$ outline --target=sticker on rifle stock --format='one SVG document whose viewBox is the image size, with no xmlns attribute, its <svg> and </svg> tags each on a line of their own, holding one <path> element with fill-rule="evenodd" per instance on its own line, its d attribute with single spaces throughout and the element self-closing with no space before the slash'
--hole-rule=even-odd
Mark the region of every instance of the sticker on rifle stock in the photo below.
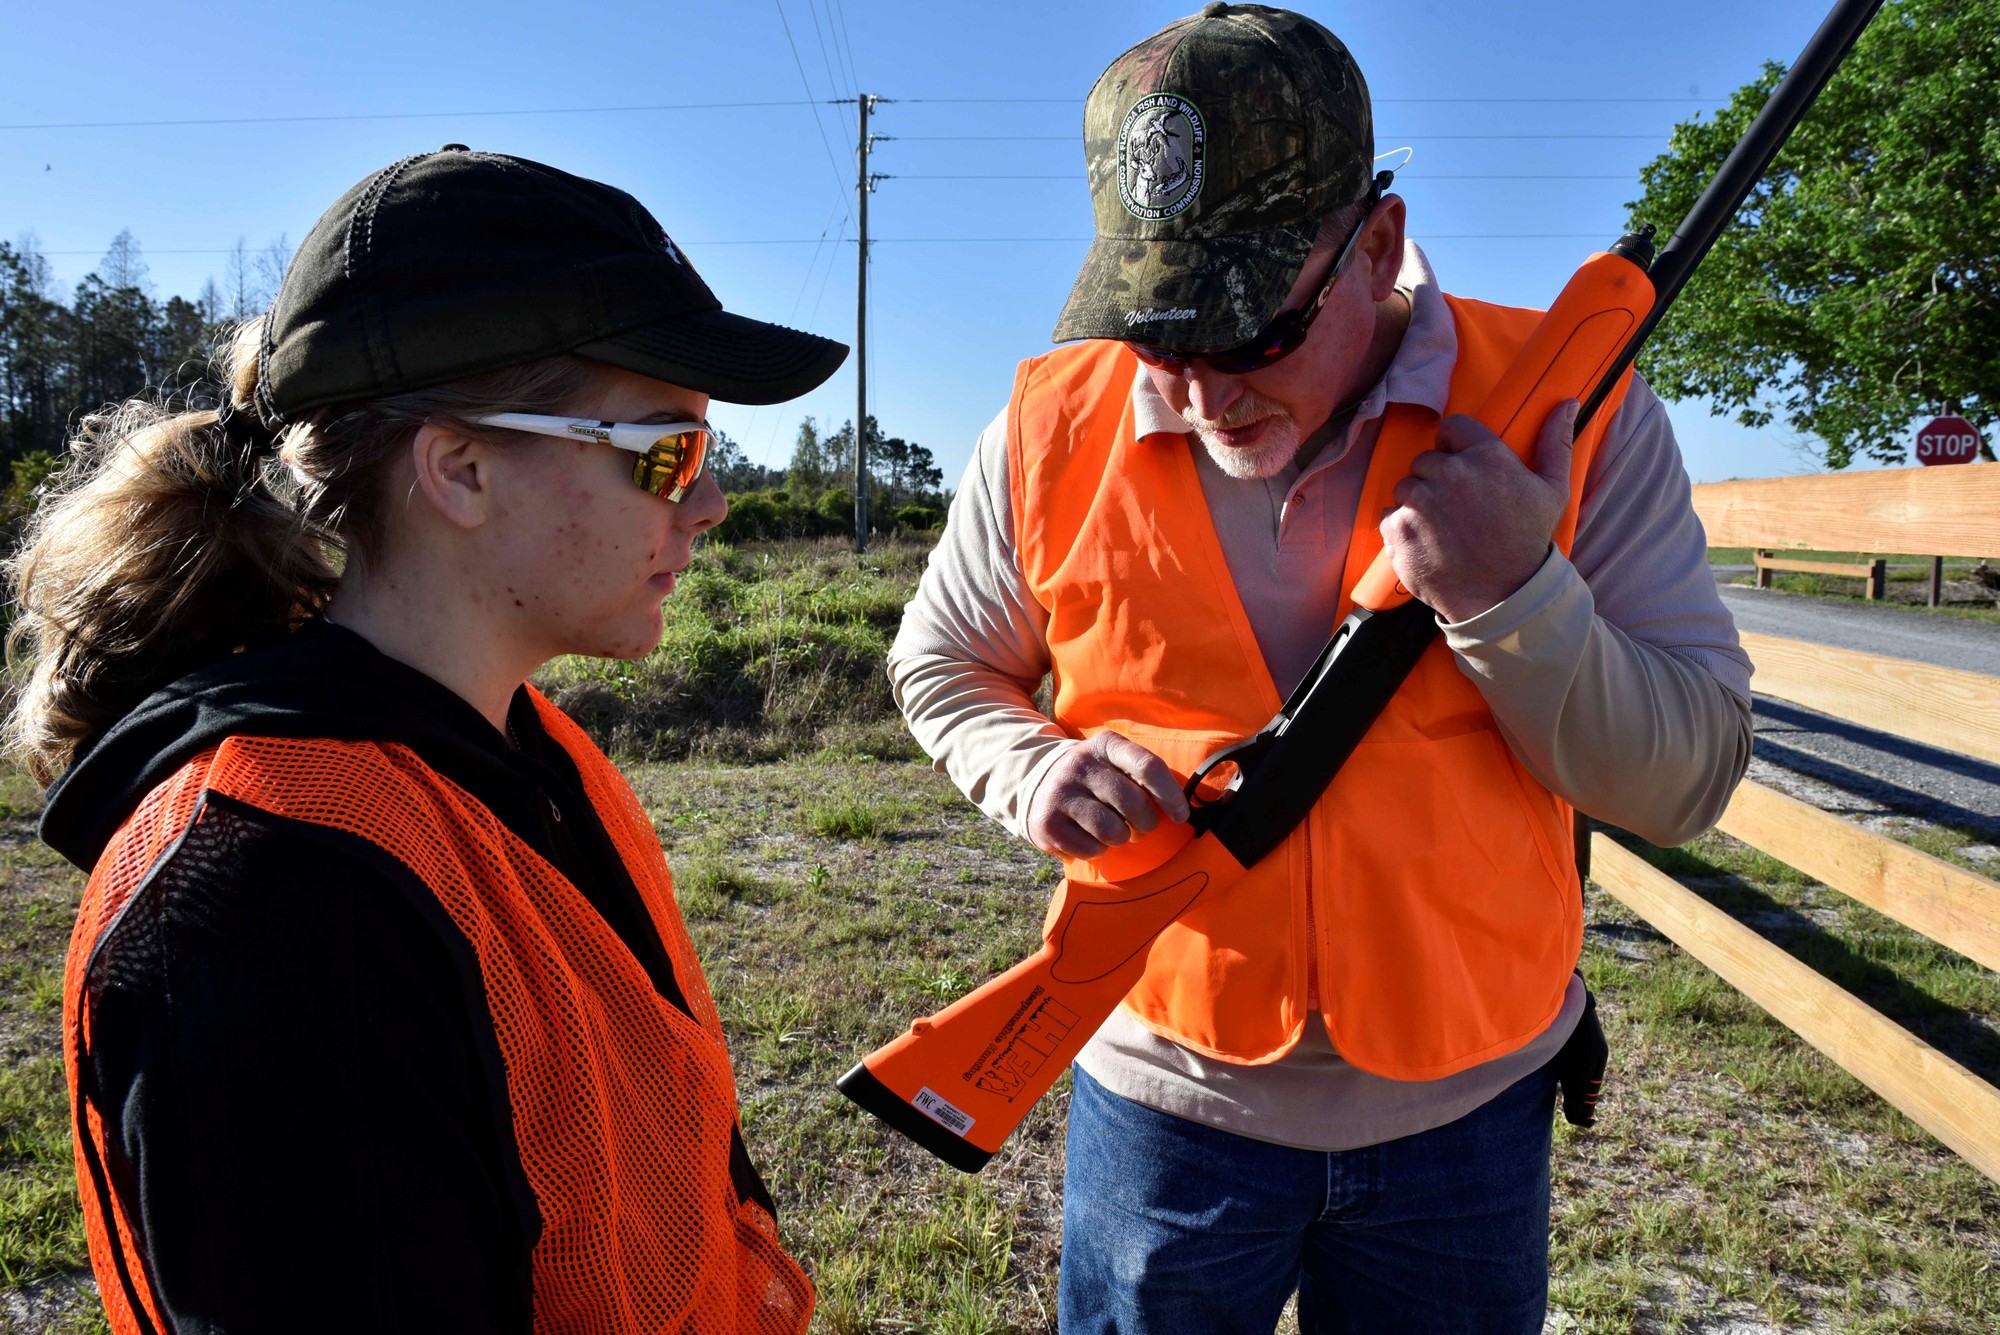
<svg viewBox="0 0 2000 1335">
<path fill-rule="evenodd" d="M 975 1119 L 937 1095 L 929 1087 L 923 1087 L 911 1101 L 914 1107 L 956 1135 L 963 1136 L 973 1125 Z"/>
</svg>

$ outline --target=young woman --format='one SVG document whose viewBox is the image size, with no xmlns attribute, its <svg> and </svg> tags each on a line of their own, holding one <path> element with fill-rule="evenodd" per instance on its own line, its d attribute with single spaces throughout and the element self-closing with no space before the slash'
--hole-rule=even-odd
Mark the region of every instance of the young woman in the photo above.
<svg viewBox="0 0 2000 1335">
<path fill-rule="evenodd" d="M 229 349 L 221 412 L 128 405 L 86 422 L 57 494 L 43 505 L 15 567 L 16 649 L 31 665 L 12 718 L 13 741 L 50 789 L 43 838 L 91 874 L 67 963 L 65 1025 L 80 1185 L 93 1264 L 114 1331 L 804 1331 L 811 1286 L 778 1241 L 770 1197 L 744 1150 L 724 1038 L 648 818 L 615 769 L 525 678 L 557 654 L 639 657 L 659 642 L 661 602 L 726 503 L 703 467 L 708 399 L 774 403 L 819 385 L 845 357 L 843 345 L 726 313 L 652 217 L 628 194 L 538 164 L 454 145 L 377 171 L 336 202 L 299 249 L 272 309 Z"/>
</svg>

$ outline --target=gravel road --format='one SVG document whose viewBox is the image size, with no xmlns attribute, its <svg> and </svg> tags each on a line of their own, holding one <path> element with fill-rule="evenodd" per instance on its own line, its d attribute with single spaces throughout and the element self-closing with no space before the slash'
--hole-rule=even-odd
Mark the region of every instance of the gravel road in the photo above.
<svg viewBox="0 0 2000 1335">
<path fill-rule="evenodd" d="M 1719 588 L 1740 630 L 1771 635 L 1914 660 L 1937 666 L 2000 676 L 2000 625 L 1901 607 L 1875 606 L 1724 584 Z"/>
<path fill-rule="evenodd" d="M 2000 766 L 1906 741 L 1760 695 L 1755 700 L 1755 749 L 1750 776 L 1823 808 L 1867 822 L 1902 816 L 1959 827 L 2000 846 Z M 1722 593 L 1741 630 L 1909 659 L 1943 667 L 2000 676 L 2000 625 L 1893 607 L 1873 607 L 1724 584 Z M 2000 871 L 2000 848 L 1995 849 L 1996 871 Z"/>
</svg>

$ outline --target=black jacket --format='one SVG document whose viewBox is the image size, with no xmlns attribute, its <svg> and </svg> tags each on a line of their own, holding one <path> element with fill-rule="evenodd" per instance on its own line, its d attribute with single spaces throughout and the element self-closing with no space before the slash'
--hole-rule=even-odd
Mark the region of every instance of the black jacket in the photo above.
<svg viewBox="0 0 2000 1335">
<path fill-rule="evenodd" d="M 339 1331 L 528 1332 L 532 1323 L 529 1256 L 541 1224 L 513 1137 L 499 1052 L 472 950 L 428 889 L 401 864 L 361 839 L 212 796 L 207 813 L 161 860 L 99 943 L 88 974 L 94 1020 L 80 1083 L 107 1123 L 105 1178 L 141 1231 L 152 1286 L 177 1332 Z M 515 693 L 505 737 L 459 695 L 344 629 L 314 621 L 280 644 L 237 655 L 158 692 L 92 744 L 50 790 L 42 838 L 86 871 L 146 794 L 195 755 L 232 735 L 397 741 L 474 796 L 577 886 L 632 951 L 664 998 L 686 1009 L 670 960 L 565 751 L 544 733 L 525 690 Z M 732 1157 L 739 1194 L 770 1204 L 737 1136 Z"/>
</svg>

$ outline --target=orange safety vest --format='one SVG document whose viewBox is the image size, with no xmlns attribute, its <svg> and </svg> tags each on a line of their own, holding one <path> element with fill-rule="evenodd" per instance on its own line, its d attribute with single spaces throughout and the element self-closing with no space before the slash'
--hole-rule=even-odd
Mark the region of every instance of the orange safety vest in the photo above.
<svg viewBox="0 0 2000 1335">
<path fill-rule="evenodd" d="M 1350 1063 L 1370 1072 L 1407 1081 L 1443 1077 L 1521 1047 L 1555 1019 L 1581 945 L 1581 913 L 1567 804 L 1543 788 L 1511 753 L 1479 691 L 1441 641 L 1433 644 L 1314 808 L 1284 844 L 1221 894 L 1203 898 L 1159 937 L 1125 1007 L 1149 1028 L 1201 1054 L 1245 1065 L 1274 1062 L 1300 1041 L 1313 989 L 1333 1044 Z M 1184 779 L 1207 754 L 1258 731 L 1283 704 L 1232 582 L 1184 436 L 1135 437 L 1133 355 L 1118 342 L 1092 341 L 1059 349 L 1021 365 L 1009 411 L 1010 488 L 1021 571 L 1047 616 L 1056 721 L 1078 737 L 1111 729 L 1153 750 Z M 1372 455 L 1345 560 L 1342 588 L 1350 590 L 1383 545 L 1377 524 L 1415 456 L 1433 447 L 1438 417 L 1424 407 L 1390 404 Z M 1447 412 L 1473 412 L 1534 327 L 1540 313 L 1447 297 L 1459 341 Z M 1176 844 L 1165 831 L 1066 870 L 1082 880 L 1114 879 L 1148 869 Z M 1571 498 L 1554 540 L 1568 552 L 1590 457 L 1623 397 L 1624 381 L 1576 445 Z"/>
<path fill-rule="evenodd" d="M 542 1221 L 531 1259 L 535 1331 L 617 1335 L 664 1331 L 798 1335 L 808 1329 L 813 1287 L 778 1240 L 775 1222 L 762 1206 L 739 1199 L 728 1162 L 738 1115 L 735 1083 L 720 1021 L 673 896 L 671 877 L 650 821 L 620 773 L 568 718 L 537 693 L 533 698 L 545 727 L 576 763 L 587 795 L 638 889 L 686 996 L 691 1016 L 658 994 L 643 968 L 577 888 L 473 798 L 399 744 L 235 737 L 194 759 L 152 792 L 115 835 L 90 878 L 69 950 L 65 977 L 66 1063 L 77 1132 L 77 1163 L 90 1253 L 112 1328 L 120 1335 L 166 1330 L 125 1205 L 101 1179 L 106 1149 L 99 1111 L 78 1095 L 79 1047 L 90 1033 L 86 976 L 97 943 L 176 838 L 201 820 L 208 795 L 221 794 L 275 815 L 357 835 L 395 857 L 433 892 L 476 956 L 504 1068 L 514 1139 Z"/>
</svg>

